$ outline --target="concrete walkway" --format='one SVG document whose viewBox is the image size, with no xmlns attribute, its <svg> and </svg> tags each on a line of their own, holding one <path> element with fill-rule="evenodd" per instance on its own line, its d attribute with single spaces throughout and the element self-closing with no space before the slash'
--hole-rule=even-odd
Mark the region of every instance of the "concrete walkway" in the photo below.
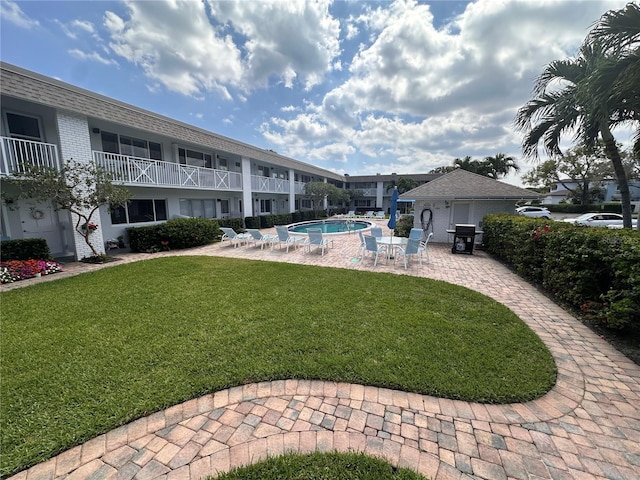
<svg viewBox="0 0 640 480">
<path fill-rule="evenodd" d="M 640 480 L 640 368 L 526 282 L 481 251 L 468 255 L 452 255 L 447 245 L 432 245 L 429 260 L 421 269 L 414 260 L 406 271 L 400 263 L 374 266 L 371 257 L 357 260 L 359 242 L 356 235 L 339 235 L 328 253 L 260 249 L 217 244 L 188 251 L 122 255 L 122 263 L 166 255 L 206 255 L 288 262 L 420 276 L 448 281 L 483 293 L 509 307 L 539 335 L 553 354 L 558 368 L 558 381 L 553 390 L 538 400 L 522 404 L 484 405 L 359 385 L 315 381 L 283 380 L 236 387 L 195 399 L 141 419 L 110 432 L 12 477 L 16 480 L 53 479 L 198 479 L 286 452 L 356 451 L 384 458 L 396 466 L 409 467 L 432 479 L 613 479 Z M 4 290 L 104 267 L 73 263 L 62 273 L 5 286 Z"/>
</svg>

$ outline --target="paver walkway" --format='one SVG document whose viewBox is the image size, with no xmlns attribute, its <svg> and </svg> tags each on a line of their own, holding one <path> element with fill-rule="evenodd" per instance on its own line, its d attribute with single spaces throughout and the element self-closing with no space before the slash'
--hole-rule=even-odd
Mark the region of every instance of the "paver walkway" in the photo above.
<svg viewBox="0 0 640 480">
<path fill-rule="evenodd" d="M 409 467 L 432 479 L 640 479 L 640 368 L 538 291 L 480 250 L 473 255 L 452 255 L 446 245 L 432 245 L 429 263 L 420 268 L 414 261 L 406 272 L 401 265 L 379 263 L 375 270 L 440 279 L 477 290 L 507 305 L 541 337 L 554 356 L 558 369 L 558 381 L 553 390 L 538 400 L 521 404 L 484 405 L 359 385 L 314 381 L 285 380 L 240 386 L 198 398 L 126 425 L 16 475 L 12 480 L 57 479 L 197 479 L 285 452 L 357 451 L 381 457 L 400 467 Z M 323 258 L 318 252 L 271 250 L 252 247 L 233 248 L 224 243 L 183 252 L 169 252 L 151 255 L 123 255 L 123 262 L 174 254 L 227 256 L 368 270 L 374 270 L 370 257 L 357 262 L 358 240 L 356 235 L 341 235 Z M 97 267 L 74 263 L 64 273 L 32 281 L 46 281 Z"/>
</svg>

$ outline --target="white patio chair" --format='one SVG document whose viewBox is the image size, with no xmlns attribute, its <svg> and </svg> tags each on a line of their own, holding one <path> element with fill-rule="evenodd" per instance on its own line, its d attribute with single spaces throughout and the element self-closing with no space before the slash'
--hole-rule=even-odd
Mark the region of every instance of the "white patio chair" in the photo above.
<svg viewBox="0 0 640 480">
<path fill-rule="evenodd" d="M 250 237 L 250 235 L 245 233 L 239 233 L 235 232 L 232 228 L 226 227 L 219 227 L 223 234 L 221 238 L 221 242 L 229 241 L 231 245 L 235 247 L 239 247 L 242 243 L 246 243 Z"/>
<path fill-rule="evenodd" d="M 385 219 L 386 217 L 386 213 L 385 215 L 384 211 L 378 211 L 375 216 L 376 219 Z"/>
<path fill-rule="evenodd" d="M 319 249 L 321 249 L 321 254 L 323 257 L 326 247 L 327 249 L 329 245 L 333 246 L 333 240 L 330 239 L 323 236 L 322 230 L 319 228 L 308 228 L 307 231 L 308 237 L 305 243 L 308 252 L 311 252 L 311 247 L 315 246 Z"/>
<path fill-rule="evenodd" d="M 364 218 L 373 218 L 374 216 L 374 211 L 367 211 L 364 216 Z"/>
<path fill-rule="evenodd" d="M 433 232 L 430 232 L 425 241 L 421 241 L 420 244 L 420 248 L 422 252 L 423 253 L 424 253 L 426 257 L 427 262 L 428 264 L 430 260 L 428 248 L 429 241 L 431 240 L 433 236 Z"/>
<path fill-rule="evenodd" d="M 396 253 L 395 257 L 396 261 L 399 256 L 402 256 L 404 263 L 405 270 L 407 269 L 408 259 L 411 256 L 417 256 L 419 261 L 419 265 L 422 266 L 422 255 L 421 240 L 414 238 L 409 238 L 406 246 L 402 247 L 400 246 L 396 247 Z"/>
<path fill-rule="evenodd" d="M 257 229 L 247 229 L 247 232 L 250 236 L 248 242 L 254 243 L 257 247 L 258 243 L 263 250 L 265 244 L 270 244 L 271 246 L 277 237 L 277 236 L 273 234 L 264 234 Z"/>
<path fill-rule="evenodd" d="M 365 242 L 365 253 L 368 252 L 375 256 L 374 261 L 374 266 L 378 265 L 377 264 L 378 257 L 382 252 L 385 259 L 387 258 L 387 245 L 378 245 L 376 238 L 370 235 L 363 235 Z"/>
<path fill-rule="evenodd" d="M 271 247 L 273 250 L 273 246 L 276 242 L 281 249 L 283 244 L 286 245 L 286 252 L 288 253 L 289 248 L 292 244 L 296 250 L 298 245 L 302 246 L 307 238 L 302 236 L 291 235 L 287 227 L 285 226 L 276 226 L 277 237 L 272 243 Z"/>
<path fill-rule="evenodd" d="M 376 237 L 374 238 L 379 238 L 383 236 L 383 232 L 381 227 L 379 227 L 375 226 L 377 227 L 372 227 L 370 233 L 371 231 L 371 236 Z"/>
<path fill-rule="evenodd" d="M 421 228 L 413 228 L 410 230 L 409 237 L 407 237 L 411 239 L 415 238 L 420 240 L 422 239 L 423 231 Z"/>
</svg>

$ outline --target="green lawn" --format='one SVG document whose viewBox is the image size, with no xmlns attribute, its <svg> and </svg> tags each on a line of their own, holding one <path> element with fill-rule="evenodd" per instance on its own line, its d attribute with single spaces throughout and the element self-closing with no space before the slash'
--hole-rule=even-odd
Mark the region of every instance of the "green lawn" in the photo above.
<svg viewBox="0 0 640 480">
<path fill-rule="evenodd" d="M 336 479 L 345 480 L 424 480 L 425 477 L 409 469 L 392 467 L 389 463 L 377 458 L 368 457 L 361 453 L 337 453 L 315 453 L 307 455 L 288 454 L 273 458 L 251 465 L 237 468 L 212 478 L 219 480 L 330 480 Z"/>
<path fill-rule="evenodd" d="M 207 393 L 246 383 L 277 379 L 298 378 L 351 382 L 473 401 L 495 403 L 531 400 L 547 392 L 555 382 L 556 367 L 548 351 L 538 337 L 507 308 L 478 293 L 445 283 L 416 277 L 289 264 L 208 257 L 167 257 L 110 267 L 82 275 L 1 293 L 2 333 L 0 337 L 0 429 L 2 433 L 0 475 L 12 474 L 134 419 Z"/>
</svg>

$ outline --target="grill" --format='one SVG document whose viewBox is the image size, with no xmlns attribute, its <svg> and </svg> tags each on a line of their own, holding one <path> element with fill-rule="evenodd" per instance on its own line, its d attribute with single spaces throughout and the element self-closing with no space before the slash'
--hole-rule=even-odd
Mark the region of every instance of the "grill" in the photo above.
<svg viewBox="0 0 640 480">
<path fill-rule="evenodd" d="M 472 224 L 456 224 L 455 229 L 452 248 L 452 253 L 464 253 L 473 254 L 474 244 L 475 244 L 476 226 Z"/>
</svg>

